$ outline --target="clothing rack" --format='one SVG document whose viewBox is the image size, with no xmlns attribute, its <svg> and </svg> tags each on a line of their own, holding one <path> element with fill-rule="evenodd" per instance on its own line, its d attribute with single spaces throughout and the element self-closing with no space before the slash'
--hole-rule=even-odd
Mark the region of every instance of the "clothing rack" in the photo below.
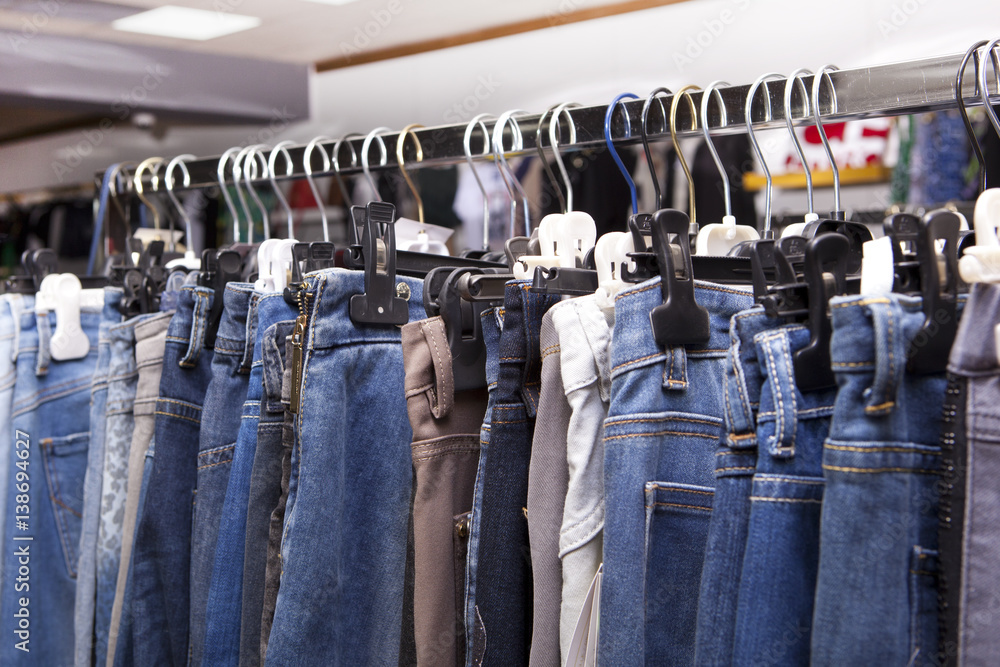
<svg viewBox="0 0 1000 667">
<path fill-rule="evenodd" d="M 831 71 L 829 75 L 836 92 L 836 110 L 829 83 L 820 87 L 820 106 L 823 120 L 830 122 L 933 111 L 956 107 L 955 81 L 964 53 L 860 68 Z M 417 129 L 413 131 L 423 148 L 423 162 L 406 160 L 406 167 L 455 165 L 465 161 L 464 138 L 467 123 Z M 709 130 L 716 134 L 745 133 L 745 104 L 751 83 L 717 89 L 725 106 L 728 122 L 723 128 L 717 97 L 709 104 Z M 575 125 L 577 141 L 558 145 L 561 152 L 604 146 L 605 105 L 573 107 L 568 110 Z M 785 128 L 784 82 L 775 80 L 758 88 L 753 109 L 754 130 Z M 612 121 L 612 136 L 618 145 L 636 144 L 641 141 L 641 115 L 645 97 L 620 104 L 628 114 L 632 136 L 625 137 L 624 113 L 617 109 Z M 218 156 L 197 159 L 186 163 L 190 176 L 190 189 L 217 186 Z M 340 174 L 347 175 L 362 173 L 361 155 L 364 136 L 342 141 L 340 148 Z M 537 153 L 536 134 L 540 114 L 515 116 L 523 136 L 523 150 L 505 152 L 507 158 Z M 379 135 L 386 144 L 387 162 L 380 165 L 380 149 L 370 150 L 370 169 L 375 170 L 398 169 L 394 148 L 400 132 L 389 132 Z M 962 94 L 968 106 L 982 106 L 971 60 L 964 77 Z M 294 170 L 286 175 L 281 160 L 277 180 L 300 179 L 306 176 L 302 168 L 303 146 L 288 147 Z M 649 140 L 662 140 L 670 136 L 657 104 L 648 114 Z M 682 99 L 677 117 L 678 136 L 693 136 L 702 132 L 700 125 L 693 130 L 689 105 Z M 792 99 L 793 124 L 814 125 L 814 115 L 802 116 L 804 104 L 797 84 Z M 472 134 L 471 146 L 474 159 L 483 159 L 483 137 L 480 129 Z M 766 113 L 765 94 L 770 96 L 771 120 L 764 123 Z M 694 91 L 691 95 L 696 108 L 700 109 L 702 93 Z M 814 76 L 810 75 L 801 78 L 810 94 Z M 313 178 L 332 176 L 335 172 L 314 170 Z M 671 96 L 662 96 L 663 108 L 669 113 Z M 352 153 L 349 142 L 358 157 L 357 167 L 350 164 Z M 332 156 L 334 141 L 321 145 Z M 505 132 L 505 148 L 511 145 L 509 126 Z M 989 98 L 995 103 L 1000 102 L 1000 94 L 992 93 Z M 495 121 L 491 119 L 483 122 L 491 132 Z M 175 170 L 175 182 L 180 176 L 179 170 Z M 543 147 L 549 147 L 543 135 Z M 175 189 L 184 189 L 179 182 Z"/>
</svg>

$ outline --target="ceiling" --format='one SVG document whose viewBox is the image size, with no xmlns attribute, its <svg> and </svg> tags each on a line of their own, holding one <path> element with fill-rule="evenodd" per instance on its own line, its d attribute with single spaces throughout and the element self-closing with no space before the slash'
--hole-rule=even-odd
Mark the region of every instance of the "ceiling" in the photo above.
<svg viewBox="0 0 1000 667">
<path fill-rule="evenodd" d="M 510 33 L 511 28 L 522 31 L 676 2 L 680 0 L 563 0 L 541 3 L 536 0 L 432 0 L 358 0 L 341 6 L 306 0 L 174 0 L 165 3 L 152 0 L 118 0 L 111 2 L 68 0 L 0 0 L 0 29 L 47 33 L 121 43 L 298 63 L 327 63 L 319 69 L 348 64 L 362 54 L 392 51 L 408 45 L 425 44 L 454 45 L 456 39 L 467 41 Z M 256 28 L 204 41 L 197 41 L 123 32 L 110 27 L 111 20 L 166 5 L 172 5 L 260 18 L 261 24 Z"/>
</svg>

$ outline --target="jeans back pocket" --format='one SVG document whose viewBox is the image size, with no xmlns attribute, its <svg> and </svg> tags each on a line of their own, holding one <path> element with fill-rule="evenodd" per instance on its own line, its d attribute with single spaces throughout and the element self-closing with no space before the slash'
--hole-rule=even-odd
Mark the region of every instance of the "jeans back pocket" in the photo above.
<svg viewBox="0 0 1000 667">
<path fill-rule="evenodd" d="M 82 521 L 84 485 L 90 436 L 89 431 L 61 437 L 41 439 L 40 449 L 48 487 L 48 497 L 51 505 L 58 538 L 61 545 L 68 576 L 76 578 L 78 553 Z"/>
</svg>

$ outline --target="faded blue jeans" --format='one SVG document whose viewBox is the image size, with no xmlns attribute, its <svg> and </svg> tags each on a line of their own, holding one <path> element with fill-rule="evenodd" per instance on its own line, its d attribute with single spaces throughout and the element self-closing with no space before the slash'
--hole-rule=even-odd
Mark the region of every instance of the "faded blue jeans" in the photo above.
<svg viewBox="0 0 1000 667">
<path fill-rule="evenodd" d="M 663 302 L 659 277 L 621 291 L 616 298 L 611 367 L 611 398 L 604 436 L 606 517 L 604 535 L 604 573 L 600 612 L 599 660 L 602 665 L 689 664 L 694 660 L 697 605 L 714 495 L 716 448 L 723 431 L 725 360 L 730 347 L 729 328 L 732 315 L 751 306 L 752 297 L 747 291 L 696 281 L 695 299 L 709 311 L 711 330 L 708 344 L 662 349 L 653 338 L 649 316 L 653 308 Z"/>
</svg>

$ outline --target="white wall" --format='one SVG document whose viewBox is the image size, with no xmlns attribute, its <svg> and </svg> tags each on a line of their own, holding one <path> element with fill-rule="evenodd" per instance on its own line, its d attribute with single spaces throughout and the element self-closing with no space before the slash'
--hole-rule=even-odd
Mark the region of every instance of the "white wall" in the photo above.
<svg viewBox="0 0 1000 667">
<path fill-rule="evenodd" d="M 746 84 L 765 71 L 783 72 L 830 63 L 846 68 L 963 51 L 976 40 L 1000 37 L 1000 9 L 995 0 L 841 0 L 821 3 L 790 0 L 693 0 L 676 5 L 548 29 L 485 42 L 315 75 L 313 97 L 316 119 L 304 125 L 286 126 L 277 110 L 270 128 L 172 128 L 162 140 L 130 127 L 103 133 L 72 132 L 0 148 L 0 191 L 9 192 L 92 179 L 93 173 L 118 160 L 190 152 L 200 155 L 218 154 L 233 144 L 289 138 L 304 141 L 321 132 L 332 136 L 382 125 L 398 128 L 415 121 L 427 125 L 459 122 L 485 110 L 494 113 L 513 108 L 539 111 L 556 102 L 572 100 L 586 104 L 600 104 L 627 90 L 641 95 L 660 85 L 676 88 L 689 82 L 703 85 L 715 79 Z M 554 9 L 572 7 L 573 0 L 546 0 Z"/>
</svg>

